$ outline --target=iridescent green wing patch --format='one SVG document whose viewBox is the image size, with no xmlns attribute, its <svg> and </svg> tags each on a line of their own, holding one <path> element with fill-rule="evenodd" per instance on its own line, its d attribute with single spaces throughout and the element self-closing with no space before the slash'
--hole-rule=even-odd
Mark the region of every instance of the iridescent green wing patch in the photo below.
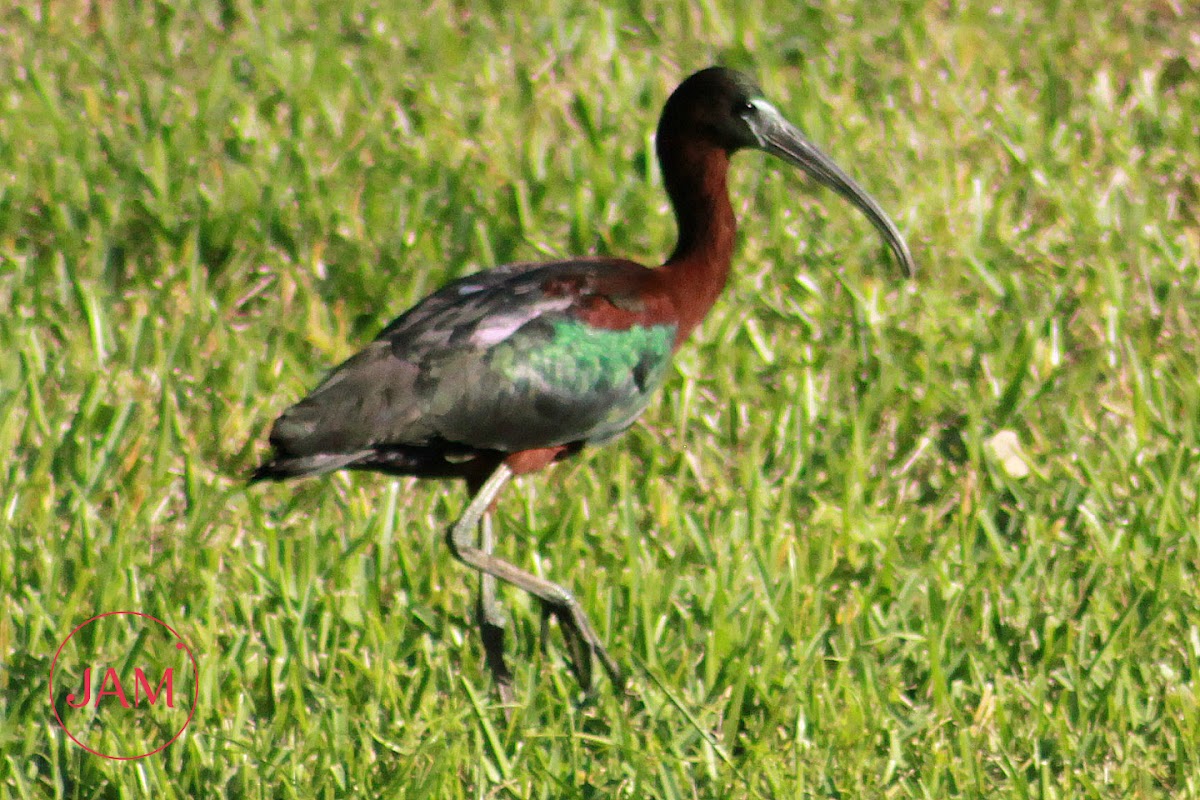
<svg viewBox="0 0 1200 800">
<path fill-rule="evenodd" d="M 627 428 L 646 407 L 653 393 L 661 384 L 669 367 L 676 330 L 674 325 L 636 325 L 622 331 L 592 327 L 580 321 L 561 319 L 527 325 L 508 340 L 491 351 L 488 367 L 522 394 L 540 395 L 542 403 L 577 408 L 581 439 L 597 440 L 610 437 Z"/>
</svg>

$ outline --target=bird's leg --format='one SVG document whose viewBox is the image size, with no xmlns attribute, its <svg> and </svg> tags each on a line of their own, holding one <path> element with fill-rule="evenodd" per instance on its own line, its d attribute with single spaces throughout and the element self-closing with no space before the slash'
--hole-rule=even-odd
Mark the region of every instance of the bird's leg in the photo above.
<svg viewBox="0 0 1200 800">
<path fill-rule="evenodd" d="M 485 572 L 480 574 L 480 587 L 477 605 L 477 617 L 487 662 L 502 702 L 507 705 L 513 703 L 512 676 L 504 659 L 505 617 L 496 599 L 496 577 Z M 485 512 L 479 522 L 480 538 L 480 551 L 490 557 L 494 546 L 491 515 Z"/>
<path fill-rule="evenodd" d="M 592 657 L 597 657 L 617 688 L 624 688 L 624 677 L 603 646 L 582 608 L 571 592 L 559 585 L 522 570 L 475 545 L 472 540 L 472 532 L 513 473 L 508 466 L 501 463 L 482 485 L 458 520 L 448 531 L 447 541 L 454 555 L 465 564 L 485 574 L 515 586 L 539 598 L 560 621 L 567 636 L 574 636 L 584 647 L 569 643 L 575 657 L 575 672 L 583 688 L 590 689 Z"/>
<path fill-rule="evenodd" d="M 564 615 L 561 608 L 543 601 L 542 606 L 541 635 L 542 651 L 546 653 L 546 644 L 549 638 L 549 621 L 552 616 L 558 619 L 565 643 L 569 649 L 571 657 L 570 664 L 578 682 L 585 687 L 590 687 L 591 645 L 570 615 Z M 619 688 L 622 684 L 614 678 Z"/>
</svg>

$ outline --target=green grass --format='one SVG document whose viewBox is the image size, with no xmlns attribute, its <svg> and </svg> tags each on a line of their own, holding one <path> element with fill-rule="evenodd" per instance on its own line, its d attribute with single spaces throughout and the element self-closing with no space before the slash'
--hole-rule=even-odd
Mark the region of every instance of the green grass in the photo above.
<svg viewBox="0 0 1200 800">
<path fill-rule="evenodd" d="M 0 392 L 0 797 L 666 797 L 1200 797 L 1200 503 L 1195 486 L 1200 460 L 1200 69 L 1197 9 L 1186 3 L 832 3 L 512 4 L 306 2 L 86 3 L 9 4 L 0 20 Z M 771 99 L 869 188 L 907 233 L 922 274 L 905 286 L 869 224 L 843 202 L 762 155 L 737 156 L 733 186 L 742 230 L 732 283 L 641 423 L 615 444 L 515 484 L 499 505 L 500 553 L 575 589 L 613 654 L 632 669 L 640 701 L 618 699 L 603 682 L 593 702 L 580 704 L 556 634 L 541 654 L 537 606 L 507 590 L 519 704 L 509 724 L 496 704 L 471 622 L 475 579 L 449 557 L 442 532 L 465 502 L 461 487 L 357 475 L 247 489 L 272 419 L 391 318 L 447 279 L 510 260 L 602 252 L 656 263 L 672 246 L 673 226 L 650 154 L 658 109 L 680 77 L 715 60 L 754 71 Z M 92 614 L 129 607 L 167 620 L 189 638 L 201 662 L 200 704 L 190 731 L 163 754 L 127 764 L 98 759 L 66 740 L 45 701 L 50 660 L 63 636 Z"/>
</svg>

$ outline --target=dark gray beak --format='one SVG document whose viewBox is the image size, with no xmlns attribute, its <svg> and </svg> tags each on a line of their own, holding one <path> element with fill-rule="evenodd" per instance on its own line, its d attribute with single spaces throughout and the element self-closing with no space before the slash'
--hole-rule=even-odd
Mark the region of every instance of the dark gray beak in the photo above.
<svg viewBox="0 0 1200 800">
<path fill-rule="evenodd" d="M 906 277 L 915 275 L 915 266 L 907 245 L 896 226 L 873 198 L 851 178 L 827 155 L 819 149 L 767 102 L 755 99 L 752 103 L 757 112 L 746 119 L 758 140 L 758 148 L 774 155 L 802 169 L 820 183 L 832 189 L 860 209 L 880 232 L 897 257 L 900 267 Z"/>
</svg>

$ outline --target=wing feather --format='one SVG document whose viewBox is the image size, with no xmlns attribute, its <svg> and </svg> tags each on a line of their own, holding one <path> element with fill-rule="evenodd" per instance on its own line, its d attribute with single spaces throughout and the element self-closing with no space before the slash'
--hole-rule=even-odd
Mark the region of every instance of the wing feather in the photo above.
<svg viewBox="0 0 1200 800">
<path fill-rule="evenodd" d="M 618 330 L 589 327 L 581 318 L 583 310 L 599 299 L 621 309 L 636 308 L 639 300 L 634 289 L 647 270 L 631 262 L 613 260 L 511 265 L 453 281 L 389 324 L 375 341 L 335 369 L 309 396 L 286 411 L 276 422 L 270 439 L 280 460 L 316 459 L 337 469 L 365 453 L 396 448 L 440 448 L 507 452 L 608 438 L 626 429 L 642 412 L 669 365 L 675 326 L 664 322 L 631 325 Z"/>
</svg>

